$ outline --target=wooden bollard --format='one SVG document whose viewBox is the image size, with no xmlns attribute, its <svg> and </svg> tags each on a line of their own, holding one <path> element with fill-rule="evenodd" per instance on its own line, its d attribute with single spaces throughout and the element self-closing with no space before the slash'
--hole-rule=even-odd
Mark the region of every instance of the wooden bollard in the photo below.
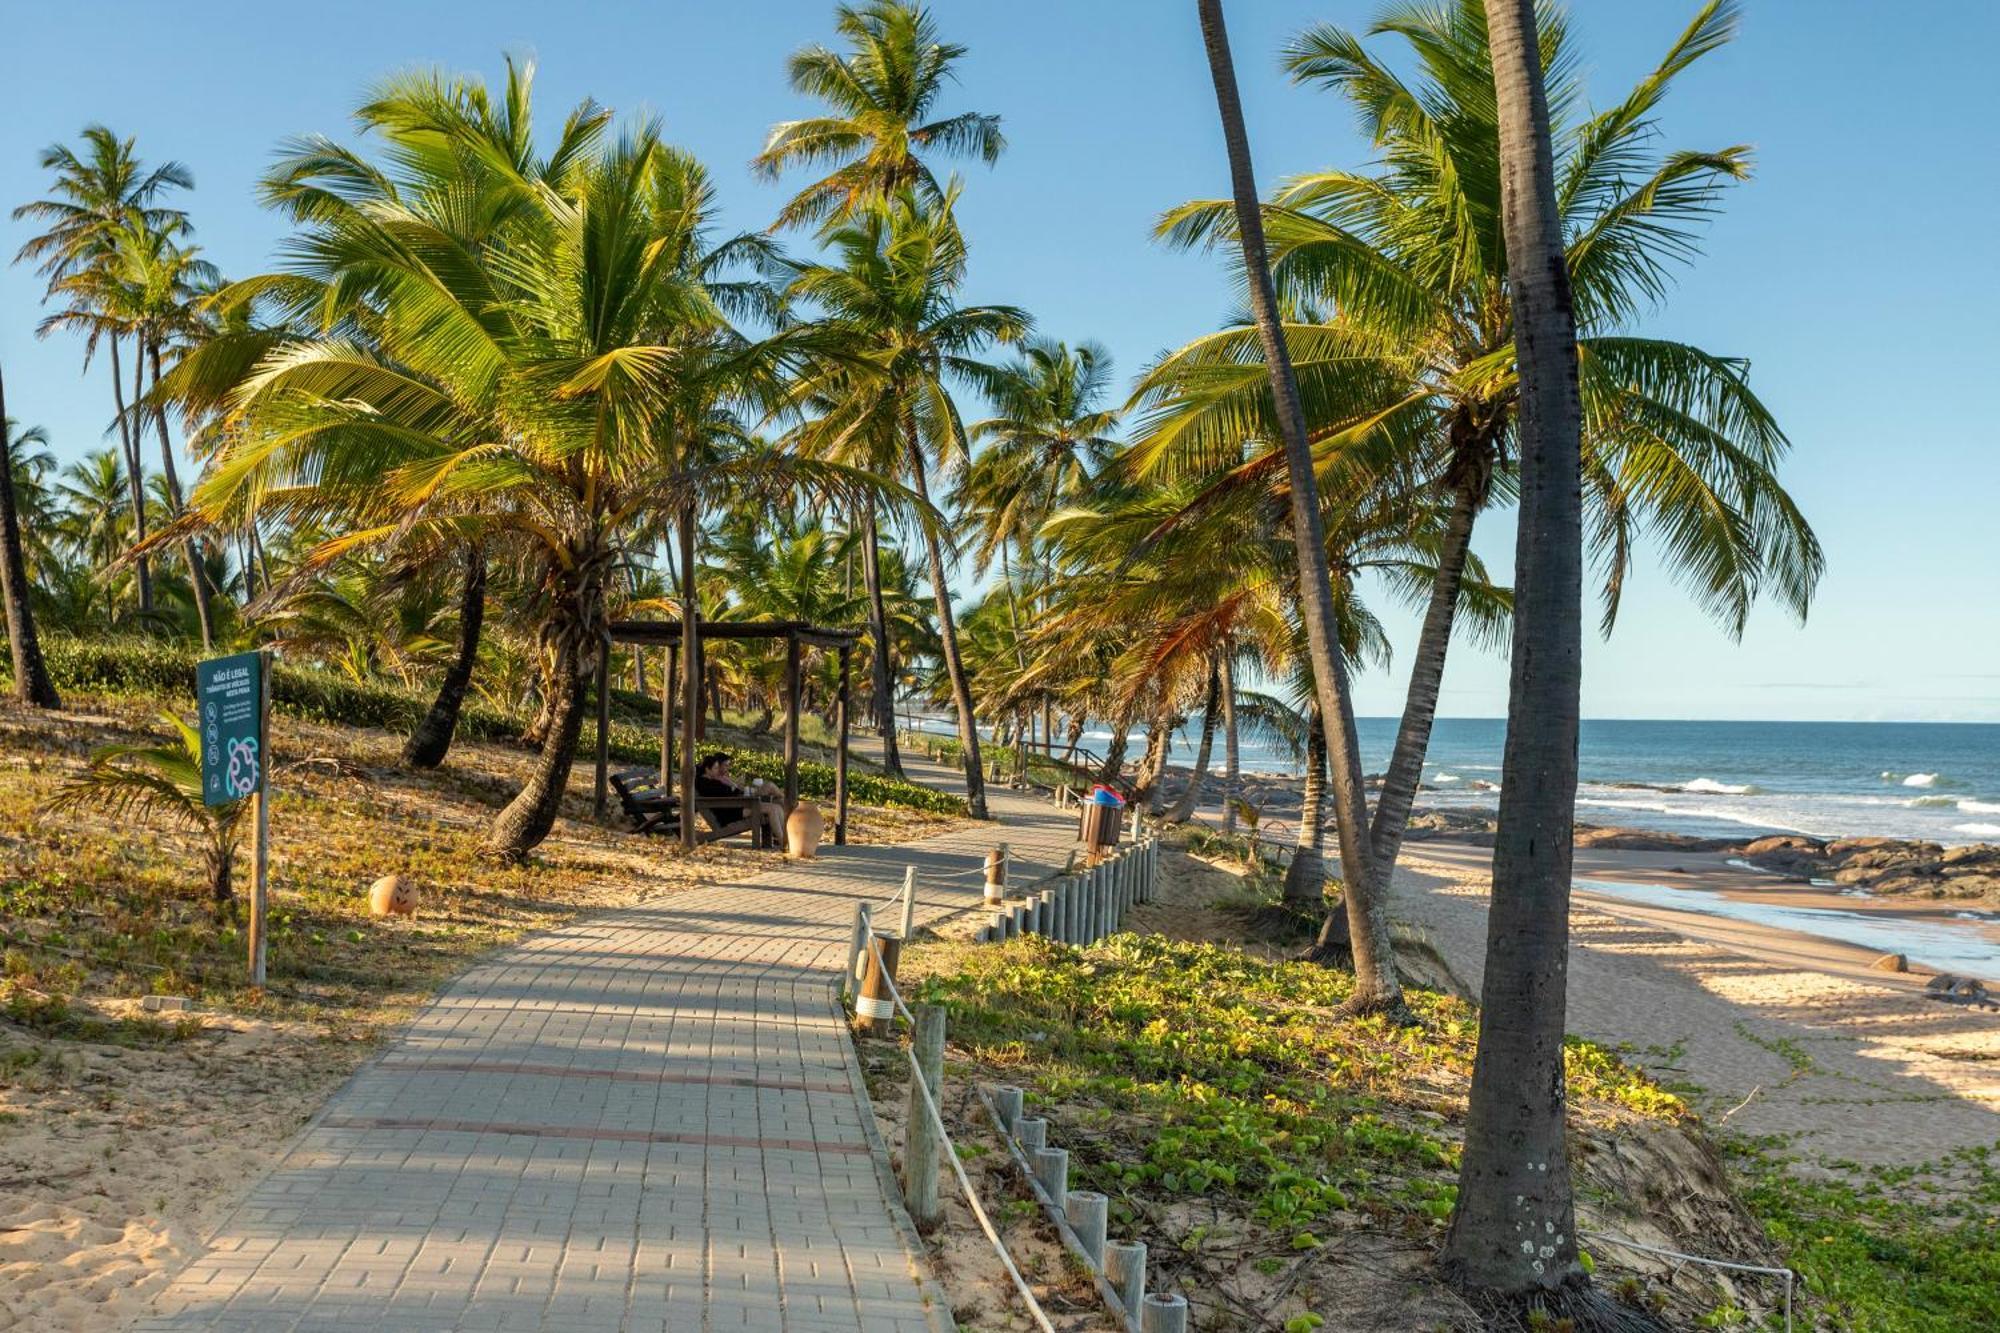
<svg viewBox="0 0 2000 1333">
<path fill-rule="evenodd" d="M 1144 1242 L 1109 1242 L 1105 1248 L 1104 1276 L 1118 1294 L 1128 1318 L 1138 1316 L 1145 1294 L 1147 1248 Z"/>
<path fill-rule="evenodd" d="M 1028 907 L 1024 903 L 1013 907 L 1010 911 L 1011 928 L 1014 936 L 1020 936 L 1028 933 Z"/>
<path fill-rule="evenodd" d="M 904 1188 L 906 1206 L 914 1223 L 921 1229 L 933 1228 L 942 1217 L 939 1201 L 939 1153 L 943 1147 L 920 1090 L 913 1077 L 908 1104 L 905 1129 Z M 914 1008 L 913 1048 L 923 1081 L 934 1103 L 940 1102 L 947 1013 L 940 1005 L 920 1004 Z"/>
<path fill-rule="evenodd" d="M 1076 1235 L 1086 1257 L 1094 1270 L 1102 1271 L 1108 1224 L 1108 1203 L 1105 1195 L 1095 1191 L 1070 1191 L 1066 1197 L 1063 1210 L 1065 1218 Z"/>
<path fill-rule="evenodd" d="M 1013 1085 L 1003 1085 L 995 1089 L 994 1098 L 995 1108 L 1004 1129 L 1011 1135 L 1021 1115 L 1024 1099 L 1023 1089 Z"/>
<path fill-rule="evenodd" d="M 988 905 L 998 905 L 1006 897 L 1007 863 L 1007 848 L 1004 841 L 988 852 L 985 860 L 984 899 Z"/>
<path fill-rule="evenodd" d="M 1141 1333 L 1186 1333 L 1188 1310 L 1185 1298 L 1179 1295 L 1154 1294 L 1145 1297 L 1141 1304 Z"/>
<path fill-rule="evenodd" d="M 1055 916 L 1055 895 L 1053 889 L 1043 889 L 1038 895 L 1038 932 L 1046 937 L 1054 938 L 1057 934 Z"/>
<path fill-rule="evenodd" d="M 843 983 L 842 992 L 850 996 L 858 994 L 858 987 L 865 968 L 865 950 L 870 931 L 870 909 L 866 903 L 855 903 L 847 970 Z"/>
<path fill-rule="evenodd" d="M 901 941 L 893 935 L 880 932 L 872 932 L 873 947 L 868 950 L 864 978 L 855 1002 L 857 1018 L 867 1033 L 880 1037 L 890 1034 L 895 1010 L 890 990 L 900 953 Z"/>
<path fill-rule="evenodd" d="M 1046 1146 L 1047 1122 L 1045 1118 L 1021 1116 L 1014 1121 L 1014 1131 L 1016 1139 L 1026 1156 L 1031 1160 L 1034 1152 Z"/>
<path fill-rule="evenodd" d="M 1066 1149 L 1046 1147 L 1033 1151 L 1031 1156 L 1035 1177 L 1056 1207 L 1060 1209 L 1067 1194 L 1069 1155 Z"/>
</svg>

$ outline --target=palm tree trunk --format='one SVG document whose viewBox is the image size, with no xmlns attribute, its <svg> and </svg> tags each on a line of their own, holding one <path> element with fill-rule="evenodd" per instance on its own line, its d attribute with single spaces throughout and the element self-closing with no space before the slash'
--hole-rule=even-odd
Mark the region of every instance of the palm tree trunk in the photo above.
<svg viewBox="0 0 2000 1333">
<path fill-rule="evenodd" d="M 1367 814 L 1351 696 L 1337 633 L 1331 578 L 1313 463 L 1297 388 L 1282 331 L 1266 253 L 1259 200 L 1220 0 L 1197 0 L 1230 166 L 1236 217 L 1249 288 L 1285 445 L 1293 534 L 1298 556 L 1301 610 L 1316 693 L 1323 714 L 1356 980 L 1351 1006 L 1357 1011 L 1401 1009 L 1402 998 L 1390 941 L 1386 909 L 1374 873 L 1367 840 Z"/>
<path fill-rule="evenodd" d="M 1573 307 L 1555 191 L 1549 113 L 1542 79 L 1533 0 L 1486 0 L 1500 141 L 1502 208 L 1520 384 L 1518 439 L 1520 490 L 1509 705 L 1478 1042 L 1457 1205 L 1442 1259 L 1453 1279 L 1475 1291 L 1519 1299 L 1588 1284 L 1577 1256 L 1572 1188 L 1567 1154 L 1564 1049 L 1569 901 L 1577 759 L 1581 645 L 1580 411 Z"/>
<path fill-rule="evenodd" d="M 46 709 L 59 709 L 62 703 L 43 658 L 33 617 L 22 532 L 14 483 L 13 462 L 4 393 L 4 381 L 0 379 L 0 561 L 4 561 L 4 570 L 0 570 L 0 592 L 4 592 L 5 617 L 11 652 L 14 697 L 20 702 Z"/>
<path fill-rule="evenodd" d="M 550 692 L 551 723 L 541 743 L 538 758 L 526 784 L 509 805 L 496 816 L 485 843 L 489 853 L 508 861 L 520 861 L 547 836 L 553 827 L 565 795 L 588 701 L 585 682 L 594 664 L 584 650 L 584 618 L 573 608 L 569 610 L 579 623 L 558 625 L 555 635 L 556 661 L 546 685 Z"/>
<path fill-rule="evenodd" d="M 1223 657 L 1222 705 L 1225 755 L 1223 800 L 1225 834 L 1234 834 L 1238 823 L 1236 805 L 1240 790 L 1240 737 L 1236 708 L 1236 693 L 1233 655 L 1225 650 Z"/>
<path fill-rule="evenodd" d="M 199 629 L 204 651 L 213 651 L 215 637 L 211 590 L 198 539 L 190 536 L 181 543 L 196 608 Z M 155 405 L 151 410 L 160 445 L 164 480 L 168 495 L 171 519 L 179 519 L 184 509 L 164 407 Z M 138 350 L 150 359 L 153 390 L 157 392 L 162 376 L 161 358 L 157 338 L 151 338 Z M 146 409 L 143 401 L 137 405 L 142 424 Z"/>
<path fill-rule="evenodd" d="M 142 544 L 146 536 L 143 471 L 143 461 L 135 444 L 133 423 L 127 414 L 120 363 L 119 338 L 115 333 L 109 337 L 110 364 L 121 444 L 126 464 L 129 490 L 133 507 L 134 545 Z M 150 558 L 142 555 L 134 562 L 139 611 L 144 614 L 152 609 L 152 590 Z"/>
<path fill-rule="evenodd" d="M 1369 833 L 1374 866 L 1385 885 L 1391 882 L 1421 776 L 1438 704 L 1440 686 L 1451 637 L 1478 504 L 1476 492 L 1469 483 L 1455 487 L 1453 506 L 1447 521 L 1428 608 L 1419 638 L 1398 734 L 1377 802 Z"/>
<path fill-rule="evenodd" d="M 458 652 L 441 683 L 432 705 L 408 738 L 402 756 L 405 764 L 415 769 L 433 769 L 443 762 L 450 748 L 462 705 L 474 672 L 483 622 L 487 573 L 482 548 L 475 542 L 467 545 L 458 626 Z"/>
<path fill-rule="evenodd" d="M 1219 667 L 1212 659 L 1200 738 L 1187 786 L 1164 816 L 1171 823 L 1185 823 L 1190 819 L 1198 805 L 1201 786 L 1207 774 L 1221 703 L 1221 673 Z"/>
<path fill-rule="evenodd" d="M 1309 729 L 1302 801 L 1294 854 L 1285 875 L 1283 895 L 1287 902 L 1317 911 L 1324 904 L 1326 879 L 1324 851 L 1327 753 L 1324 729 L 1316 715 Z"/>
<path fill-rule="evenodd" d="M 900 760 L 894 701 L 891 647 L 879 559 L 879 532 L 875 502 L 872 496 L 865 501 L 863 550 L 864 580 L 869 601 L 870 627 L 874 648 L 872 655 L 872 687 L 877 726 L 883 741 L 883 768 L 889 776 L 901 778 L 905 775 Z"/>
<path fill-rule="evenodd" d="M 1115 726 L 1111 738 L 1107 743 L 1106 752 L 1095 781 L 1103 784 L 1116 785 L 1120 780 L 1129 741 L 1129 720 L 1121 718 Z"/>
<path fill-rule="evenodd" d="M 935 528 L 925 523 L 923 536 L 937 613 L 942 652 L 956 710 L 967 789 L 968 811 L 975 820 L 988 818 L 984 779 L 976 718 L 968 679 L 961 658 L 941 547 Z M 904 427 L 907 453 L 915 493 L 926 508 L 929 504 L 928 484 L 925 475 L 925 463 L 917 436 L 913 409 L 906 407 Z"/>
</svg>

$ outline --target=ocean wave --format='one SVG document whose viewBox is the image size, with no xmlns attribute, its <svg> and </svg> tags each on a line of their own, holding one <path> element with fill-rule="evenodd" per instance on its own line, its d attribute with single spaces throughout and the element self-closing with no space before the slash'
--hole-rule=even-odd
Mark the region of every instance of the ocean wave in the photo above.
<svg viewBox="0 0 2000 1333">
<path fill-rule="evenodd" d="M 1680 785 L 1679 790 L 1691 793 L 1725 795 L 1742 795 L 1759 793 L 1760 789 L 1752 784 L 1729 784 L 1705 777 L 1700 777 Z"/>
<path fill-rule="evenodd" d="M 1954 826 L 1954 831 L 1978 838 L 2000 838 L 2000 824 L 1982 823 L 1967 823 Z"/>
<path fill-rule="evenodd" d="M 1927 788 L 1935 786 L 1939 783 L 1941 774 L 1936 772 L 1917 772 L 1905 774 L 1884 770 L 1880 776 L 1882 781 L 1915 788 Z"/>
<path fill-rule="evenodd" d="M 1911 799 L 1902 803 L 1909 808 L 1955 808 L 1961 806 L 1958 798 L 1947 796 L 1924 796 Z"/>
<path fill-rule="evenodd" d="M 1635 800 L 1620 800 L 1580 797 L 1575 802 L 1580 807 L 1645 811 L 1687 818 L 1712 819 L 1751 827 L 1803 833 L 1808 831 L 1753 812 L 1732 810 L 1726 807 L 1709 807 L 1692 808 L 1670 804 Z"/>
<path fill-rule="evenodd" d="M 1957 807 L 1961 812 L 1969 814 L 2000 814 L 2000 803 L 1970 799 L 1961 799 L 1956 802 Z"/>
<path fill-rule="evenodd" d="M 1431 780 L 1438 785 L 1442 785 L 1456 783 L 1462 781 L 1460 777 L 1456 775 L 1448 773 L 1439 773 Z"/>
</svg>

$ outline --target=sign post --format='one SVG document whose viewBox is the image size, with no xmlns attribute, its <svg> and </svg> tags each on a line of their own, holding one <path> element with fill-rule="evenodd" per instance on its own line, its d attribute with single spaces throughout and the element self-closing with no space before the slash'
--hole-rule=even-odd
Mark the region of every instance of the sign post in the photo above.
<svg viewBox="0 0 2000 1333">
<path fill-rule="evenodd" d="M 197 665 L 196 692 L 200 718 L 202 787 L 205 805 L 225 805 L 249 798 L 253 803 L 253 873 L 248 940 L 248 964 L 252 985 L 265 984 L 268 849 L 269 753 L 267 741 L 270 694 L 270 663 L 268 649 L 204 661 Z"/>
</svg>

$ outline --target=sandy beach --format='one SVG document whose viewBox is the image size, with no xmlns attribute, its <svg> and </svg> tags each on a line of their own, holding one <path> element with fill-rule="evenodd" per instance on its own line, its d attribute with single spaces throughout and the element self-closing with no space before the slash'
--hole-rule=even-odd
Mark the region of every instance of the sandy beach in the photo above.
<svg viewBox="0 0 2000 1333">
<path fill-rule="evenodd" d="M 1934 1160 L 1956 1149 L 2000 1142 L 2000 1013 L 1945 1005 L 1925 997 L 1922 972 L 1898 975 L 1874 971 L 1868 952 L 1802 933 L 1725 921 L 1696 912 L 1637 906 L 1583 890 L 1572 901 L 1568 1028 L 1574 1034 L 1619 1047 L 1664 1082 L 1695 1088 L 1694 1101 L 1710 1125 L 1752 1135 L 1782 1135 L 1807 1158 L 1902 1166 Z M 1393 889 L 1397 919 L 1429 940 L 1476 995 L 1482 975 L 1489 883 L 1486 849 L 1427 843 L 1406 851 Z M 1646 873 L 1628 854 L 1585 854 L 1578 861 L 1601 874 L 1607 861 L 1624 861 L 1627 874 Z"/>
</svg>

